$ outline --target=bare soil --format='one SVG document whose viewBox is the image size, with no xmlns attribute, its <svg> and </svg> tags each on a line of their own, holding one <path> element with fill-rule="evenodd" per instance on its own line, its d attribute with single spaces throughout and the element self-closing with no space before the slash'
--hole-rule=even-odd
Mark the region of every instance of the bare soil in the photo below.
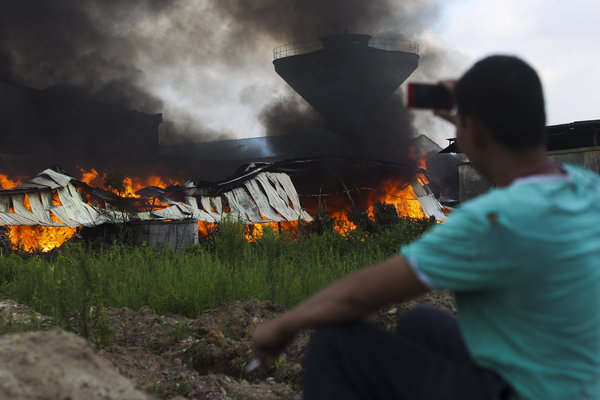
<svg viewBox="0 0 600 400">
<path fill-rule="evenodd" d="M 285 311 L 284 307 L 274 303 L 250 299 L 243 302 L 232 302 L 206 312 L 195 319 L 188 319 L 174 314 L 160 315 L 145 307 L 137 311 L 124 308 L 111 308 L 107 310 L 114 332 L 113 344 L 102 350 L 97 350 L 79 336 L 56 328 L 32 333 L 17 333 L 0 336 L 0 398 L 21 399 L 103 399 L 107 400 L 128 399 L 226 399 L 236 400 L 257 399 L 301 399 L 302 363 L 310 332 L 302 332 L 287 349 L 275 366 L 268 369 L 259 368 L 246 375 L 243 368 L 253 359 L 250 337 L 256 325 Z M 370 316 L 369 320 L 393 330 L 397 317 L 407 310 L 419 305 L 430 305 L 454 314 L 454 300 L 448 293 L 432 292 L 413 300 L 385 308 Z M 35 324 L 43 328 L 49 319 L 33 312 L 29 308 L 9 300 L 0 301 L 0 318 L 5 327 L 7 323 Z"/>
</svg>

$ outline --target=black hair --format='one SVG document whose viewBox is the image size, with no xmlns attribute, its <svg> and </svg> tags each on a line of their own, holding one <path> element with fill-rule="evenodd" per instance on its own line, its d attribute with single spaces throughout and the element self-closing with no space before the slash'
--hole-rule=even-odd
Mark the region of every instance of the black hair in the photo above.
<svg viewBox="0 0 600 400">
<path fill-rule="evenodd" d="M 455 99 L 459 116 L 464 121 L 467 116 L 471 116 L 485 126 L 499 143 L 509 149 L 520 150 L 543 146 L 545 141 L 545 129 L 546 119 L 543 92 L 541 82 L 535 70 L 521 59 L 511 56 L 496 55 L 485 58 L 478 62 L 460 78 L 455 87 Z"/>
</svg>

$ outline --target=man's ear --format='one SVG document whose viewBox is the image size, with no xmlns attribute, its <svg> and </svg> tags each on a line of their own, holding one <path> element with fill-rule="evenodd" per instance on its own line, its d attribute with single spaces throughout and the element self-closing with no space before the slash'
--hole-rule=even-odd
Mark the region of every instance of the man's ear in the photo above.
<svg viewBox="0 0 600 400">
<path fill-rule="evenodd" d="M 478 149 L 484 149 L 488 144 L 489 137 L 489 133 L 486 127 L 478 120 L 470 116 L 466 116 L 465 127 L 469 130 L 470 136 L 469 134 L 473 146 Z"/>
</svg>

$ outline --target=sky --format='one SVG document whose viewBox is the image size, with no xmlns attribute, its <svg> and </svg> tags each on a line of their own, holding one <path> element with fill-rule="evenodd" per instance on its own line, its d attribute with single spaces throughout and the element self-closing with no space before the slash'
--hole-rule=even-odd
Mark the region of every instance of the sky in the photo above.
<svg viewBox="0 0 600 400">
<path fill-rule="evenodd" d="M 422 35 L 455 53 L 457 64 L 452 66 L 455 71 L 442 71 L 442 73 L 462 73 L 472 62 L 491 54 L 511 54 L 521 57 L 537 70 L 545 89 L 547 120 L 548 125 L 560 124 L 600 118 L 600 75 L 597 70 L 600 63 L 600 43 L 596 29 L 600 12 L 600 1 L 594 0 L 505 0 L 499 1 L 477 0 L 453 0 L 443 2 L 441 14 L 436 24 Z"/>
<path fill-rule="evenodd" d="M 407 80 L 442 79 L 460 76 L 474 61 L 492 54 L 509 54 L 521 57 L 537 70 L 544 85 L 548 125 L 560 124 L 592 119 L 600 119 L 600 75 L 597 71 L 600 60 L 600 43 L 596 29 L 600 12 L 600 0 L 504 0 L 500 1 L 478 0 L 446 0 L 438 3 L 440 8 L 436 19 L 430 25 L 422 24 L 422 30 L 413 38 L 424 48 L 432 46 L 444 49 L 448 61 L 434 70 L 423 73 L 418 70 Z M 445 139 L 455 136 L 453 130 L 448 124 L 433 117 L 426 111 L 415 111 L 417 130 L 429 136 L 442 146 L 446 144 Z M 236 137 L 263 135 L 262 127 L 255 123 L 255 116 L 250 108 L 232 98 L 232 104 L 236 104 L 244 128 L 233 128 Z M 272 93 L 287 90 L 283 81 L 276 75 L 263 86 Z M 248 99 L 261 92 L 260 83 L 256 82 L 250 89 L 246 89 Z M 213 114 L 214 119 L 222 119 L 225 115 Z"/>
</svg>

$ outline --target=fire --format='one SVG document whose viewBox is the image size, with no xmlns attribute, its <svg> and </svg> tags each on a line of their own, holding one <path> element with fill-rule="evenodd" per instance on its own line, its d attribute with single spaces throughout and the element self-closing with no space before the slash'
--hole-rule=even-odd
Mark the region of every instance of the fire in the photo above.
<svg viewBox="0 0 600 400">
<path fill-rule="evenodd" d="M 264 230 L 264 225 L 266 224 L 252 224 L 254 225 L 249 225 L 244 235 L 247 241 L 250 242 L 255 242 L 261 238 L 263 234 Z"/>
<path fill-rule="evenodd" d="M 210 229 L 216 226 L 216 225 L 217 224 L 204 222 L 199 220 L 198 229 L 199 236 L 204 237 L 208 236 L 209 232 Z"/>
<path fill-rule="evenodd" d="M 8 189 L 13 188 L 20 185 L 22 180 L 18 178 L 14 180 L 9 178 L 8 177 L 7 175 L 3 174 L 0 173 L 0 187 L 3 189 Z"/>
<path fill-rule="evenodd" d="M 150 186 L 154 186 L 164 188 L 171 185 L 181 184 L 181 180 L 177 179 L 164 178 L 156 175 L 151 175 L 146 177 L 124 177 L 123 182 L 124 190 L 120 193 L 113 189 L 113 192 L 123 197 L 139 198 L 139 196 L 134 193 L 141 189 Z M 106 172 L 100 173 L 94 169 L 88 171 L 79 167 L 81 175 L 80 180 L 91 186 L 98 187 L 105 187 L 105 181 L 107 177 Z"/>
<path fill-rule="evenodd" d="M 422 218 L 426 218 L 421 206 L 413 189 L 410 185 L 400 180 L 391 178 L 383 182 L 381 186 L 383 194 L 375 193 L 371 196 L 368 211 L 373 212 L 377 202 L 390 204 L 394 205 L 399 215 L 406 217 L 418 219 Z"/>
<path fill-rule="evenodd" d="M 429 183 L 429 181 L 426 176 L 425 172 L 427 171 L 426 159 L 427 153 L 422 151 L 419 155 L 417 152 L 416 147 L 412 147 L 410 154 L 410 157 L 415 161 L 420 172 L 417 173 L 416 178 L 420 184 L 424 186 Z"/>
<path fill-rule="evenodd" d="M 338 211 L 330 213 L 330 217 L 335 220 L 335 224 L 334 228 L 339 234 L 344 236 L 354 229 L 356 229 L 356 225 L 351 221 L 350 221 L 346 212 L 342 210 L 343 211 Z"/>
<path fill-rule="evenodd" d="M 60 227 L 38 226 L 10 226 L 7 235 L 11 242 L 13 249 L 23 248 L 27 252 L 41 251 L 46 252 L 59 247 L 76 233 L 76 229 L 68 227 Z"/>
<path fill-rule="evenodd" d="M 294 234 L 298 234 L 298 221 L 282 221 L 280 222 L 274 222 L 255 224 L 249 225 L 247 233 L 245 235 L 246 240 L 250 242 L 255 242 L 263 237 L 264 231 L 266 227 L 271 227 L 274 231 L 279 233 L 283 231 Z"/>
<path fill-rule="evenodd" d="M 171 185 L 181 184 L 183 180 L 177 179 L 164 178 L 156 175 L 152 175 L 145 177 L 123 177 L 123 185 L 124 189 L 120 192 L 113 188 L 108 188 L 114 193 L 122 197 L 137 198 L 141 197 L 135 193 L 141 189 L 150 186 L 165 188 Z M 105 172 L 100 173 L 94 169 L 87 171 L 83 168 L 79 168 L 81 175 L 80 180 L 93 187 L 106 187 L 105 182 L 108 174 Z M 153 203 L 154 206 L 166 207 L 169 205 L 158 200 Z"/>
</svg>

